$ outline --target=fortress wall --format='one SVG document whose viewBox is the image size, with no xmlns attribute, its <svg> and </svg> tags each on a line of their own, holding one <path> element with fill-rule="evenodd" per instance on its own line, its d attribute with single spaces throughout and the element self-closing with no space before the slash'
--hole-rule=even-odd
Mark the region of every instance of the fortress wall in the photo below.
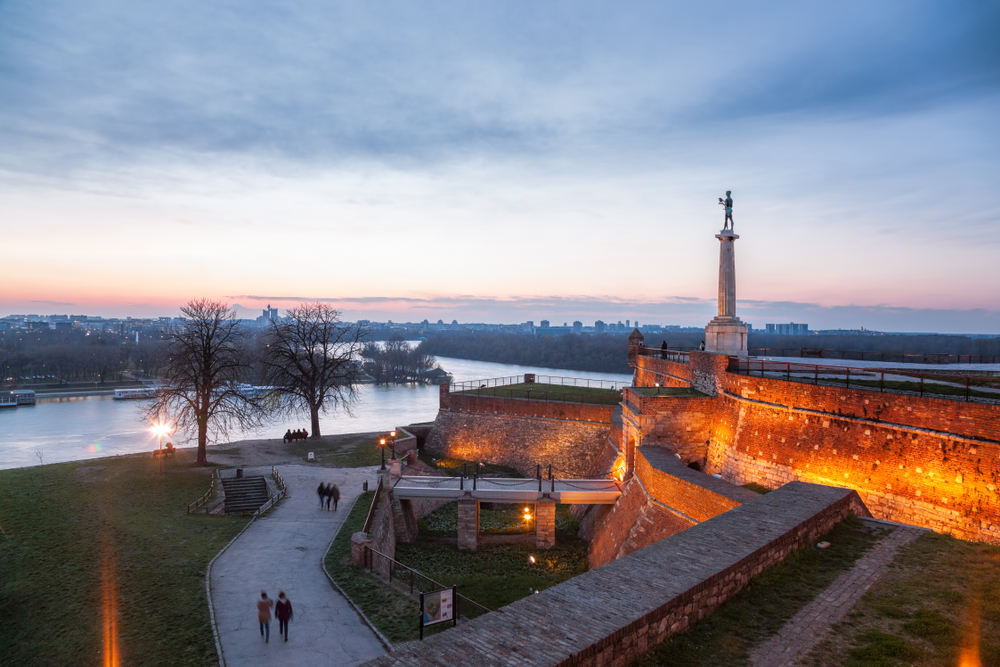
<svg viewBox="0 0 1000 667">
<path fill-rule="evenodd" d="M 795 482 L 702 523 L 503 608 L 505 613 L 489 613 L 418 642 L 406 643 L 365 665 L 385 667 L 447 667 L 459 664 L 496 664 L 500 661 L 544 667 L 593 667 L 627 665 L 668 637 L 683 632 L 744 588 L 752 577 L 784 559 L 790 552 L 811 544 L 849 514 L 868 515 L 856 492 Z"/>
<path fill-rule="evenodd" d="M 856 489 L 875 517 L 926 527 L 965 539 L 1000 542 L 1000 443 L 970 440 L 975 437 L 998 437 L 1000 406 L 816 386 L 774 379 L 750 378 L 728 374 L 721 380 L 725 387 L 708 456 L 708 472 L 718 472 L 737 485 L 754 481 L 772 489 L 794 479 Z"/>
<path fill-rule="evenodd" d="M 451 409 L 441 409 L 424 449 L 432 455 L 509 466 L 528 476 L 534 476 L 537 464 L 554 466 L 577 475 L 586 475 L 608 441 L 612 407 L 591 405 L 452 395 L 448 398 Z M 604 422 L 598 420 L 606 415 Z"/>
<path fill-rule="evenodd" d="M 616 504 L 600 515 L 598 520 L 594 522 L 593 535 L 588 550 L 588 558 L 591 569 L 599 567 L 658 541 L 696 525 L 696 522 L 678 515 L 653 502 L 636 478 L 626 484 L 622 495 Z"/>
<path fill-rule="evenodd" d="M 722 378 L 727 375 L 726 371 L 730 362 L 729 357 L 694 350 L 689 353 L 689 365 L 691 369 L 692 387 L 708 395 L 715 396 L 720 393 L 720 383 Z"/>
<path fill-rule="evenodd" d="M 678 454 L 685 463 L 695 462 L 704 465 L 715 422 L 715 415 L 719 403 L 716 397 L 693 397 L 645 396 L 626 387 L 623 398 L 625 408 L 623 414 L 626 436 L 632 438 L 637 445 L 665 447 Z"/>
<path fill-rule="evenodd" d="M 635 386 L 650 387 L 659 382 L 661 386 L 689 387 L 691 383 L 691 369 L 689 365 L 646 356 L 637 356 L 636 361 L 636 369 L 634 375 Z"/>
<path fill-rule="evenodd" d="M 635 472 L 650 498 L 679 512 L 699 523 L 760 497 L 757 493 L 739 487 L 701 472 L 688 468 L 671 452 L 663 448 L 644 446 L 637 450 Z"/>
</svg>

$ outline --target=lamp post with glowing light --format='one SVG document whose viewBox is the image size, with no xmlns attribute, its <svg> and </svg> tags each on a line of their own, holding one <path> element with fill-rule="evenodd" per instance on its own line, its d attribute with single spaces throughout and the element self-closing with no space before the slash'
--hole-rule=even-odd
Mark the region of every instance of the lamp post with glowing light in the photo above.
<svg viewBox="0 0 1000 667">
<path fill-rule="evenodd" d="M 169 430 L 166 424 L 160 423 L 154 425 L 152 431 L 158 435 L 158 440 L 159 473 L 163 474 L 163 459 L 162 438 Z"/>
<path fill-rule="evenodd" d="M 391 453 L 391 459 L 396 460 L 395 450 L 394 447 L 396 436 L 396 431 L 394 430 L 390 431 Z"/>
<path fill-rule="evenodd" d="M 386 462 L 385 457 L 384 450 L 386 443 L 386 438 L 380 438 L 381 456 L 381 465 L 380 470 L 386 470 Z"/>
</svg>

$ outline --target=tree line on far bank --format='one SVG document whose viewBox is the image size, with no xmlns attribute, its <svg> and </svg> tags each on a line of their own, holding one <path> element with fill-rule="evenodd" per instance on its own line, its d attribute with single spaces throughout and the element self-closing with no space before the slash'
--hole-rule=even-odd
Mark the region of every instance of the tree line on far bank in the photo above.
<svg viewBox="0 0 1000 667">
<path fill-rule="evenodd" d="M 423 341 L 417 349 L 429 355 L 502 363 L 591 372 L 631 373 L 627 358 L 628 334 L 567 334 L 559 336 L 530 336 L 511 334 L 443 334 Z M 896 354 L 1000 355 L 1000 337 L 981 338 L 953 335 L 824 335 L 792 336 L 751 333 L 748 338 L 749 349 L 783 350 L 792 355 L 805 348 L 853 352 L 882 352 Z M 703 332 L 665 332 L 645 334 L 644 345 L 657 348 L 665 341 L 670 349 L 696 349 L 704 340 Z"/>
</svg>

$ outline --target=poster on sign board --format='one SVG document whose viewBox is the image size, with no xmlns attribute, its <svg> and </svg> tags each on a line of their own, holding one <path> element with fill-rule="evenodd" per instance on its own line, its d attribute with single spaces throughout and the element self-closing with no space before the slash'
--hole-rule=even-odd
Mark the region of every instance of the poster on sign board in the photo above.
<svg viewBox="0 0 1000 667">
<path fill-rule="evenodd" d="M 422 594 L 423 602 L 423 625 L 427 626 L 442 622 L 453 620 L 453 589 L 445 589 L 435 592 Z"/>
</svg>

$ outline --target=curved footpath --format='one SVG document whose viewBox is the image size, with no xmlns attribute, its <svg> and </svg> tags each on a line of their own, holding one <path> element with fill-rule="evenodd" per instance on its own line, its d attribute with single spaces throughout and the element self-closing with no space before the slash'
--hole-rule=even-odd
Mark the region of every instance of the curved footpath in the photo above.
<svg viewBox="0 0 1000 667">
<path fill-rule="evenodd" d="M 226 667 L 290 665 L 356 665 L 384 654 L 386 650 L 377 637 L 327 579 L 320 564 L 332 539 L 361 490 L 365 479 L 374 488 L 376 476 L 374 467 L 348 469 L 290 465 L 279 468 L 289 493 L 267 516 L 256 521 L 214 562 L 211 575 L 212 602 Z M 284 590 L 292 603 L 294 613 L 287 644 L 279 637 L 277 620 L 271 622 L 271 640 L 267 645 L 261 637 L 256 616 L 256 602 L 264 589 L 275 600 L 279 590 Z M 336 483 L 341 491 L 340 509 L 336 512 L 318 511 L 316 489 L 320 482 Z M 268 467 L 244 469 L 246 475 L 270 475 Z"/>
</svg>

